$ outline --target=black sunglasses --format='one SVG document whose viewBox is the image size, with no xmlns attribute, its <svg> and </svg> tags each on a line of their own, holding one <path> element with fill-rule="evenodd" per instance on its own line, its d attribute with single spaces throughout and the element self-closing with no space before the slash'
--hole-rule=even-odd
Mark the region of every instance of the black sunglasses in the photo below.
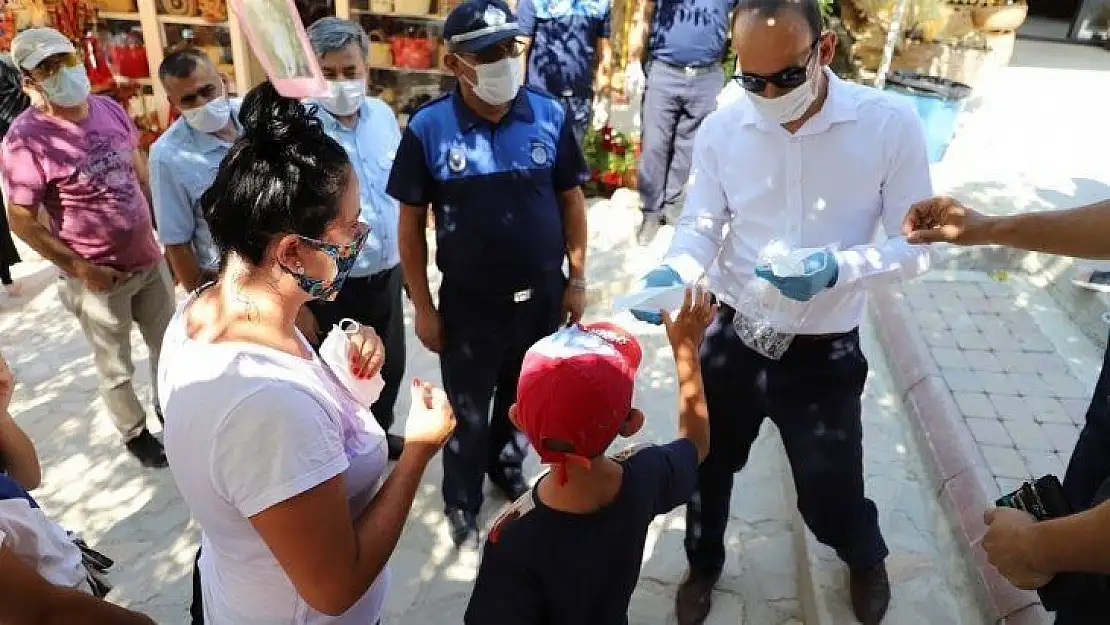
<svg viewBox="0 0 1110 625">
<path fill-rule="evenodd" d="M 808 76 L 808 68 L 819 47 L 821 39 L 819 36 L 813 43 L 803 64 L 785 68 L 768 76 L 751 73 L 741 73 L 733 76 L 733 80 L 737 82 L 742 88 L 750 92 L 758 94 L 764 92 L 768 84 L 772 84 L 781 89 L 794 89 L 804 84 Z"/>
</svg>

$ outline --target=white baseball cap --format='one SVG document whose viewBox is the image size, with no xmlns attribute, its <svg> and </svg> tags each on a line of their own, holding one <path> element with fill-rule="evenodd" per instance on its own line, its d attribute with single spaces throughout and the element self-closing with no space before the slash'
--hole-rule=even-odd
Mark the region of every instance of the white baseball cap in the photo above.
<svg viewBox="0 0 1110 625">
<path fill-rule="evenodd" d="M 57 30 L 50 28 L 34 28 L 22 31 L 13 40 L 11 46 L 11 55 L 14 62 L 21 68 L 27 70 L 32 70 L 49 57 L 60 54 L 76 54 L 77 50 L 69 40 Z"/>
</svg>

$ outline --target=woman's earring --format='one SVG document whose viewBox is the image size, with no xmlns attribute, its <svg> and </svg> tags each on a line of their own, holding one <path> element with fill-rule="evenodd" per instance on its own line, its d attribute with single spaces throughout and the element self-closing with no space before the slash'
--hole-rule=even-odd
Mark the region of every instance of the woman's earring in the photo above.
<svg viewBox="0 0 1110 625">
<path fill-rule="evenodd" d="M 298 274 L 303 274 L 304 272 L 304 267 L 302 263 L 301 262 L 297 262 L 295 267 Z"/>
</svg>

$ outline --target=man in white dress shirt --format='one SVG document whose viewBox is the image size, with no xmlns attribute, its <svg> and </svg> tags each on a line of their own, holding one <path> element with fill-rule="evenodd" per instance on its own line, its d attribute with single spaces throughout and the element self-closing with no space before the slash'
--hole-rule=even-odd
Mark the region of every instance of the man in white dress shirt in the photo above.
<svg viewBox="0 0 1110 625">
<path fill-rule="evenodd" d="M 712 589 L 725 563 L 724 540 L 734 476 L 744 465 L 764 418 L 770 418 L 779 430 L 793 471 L 801 516 L 819 540 L 833 548 L 850 569 L 851 599 L 856 616 L 866 625 L 882 621 L 891 595 L 884 562 L 888 552 L 878 524 L 876 507 L 863 490 L 861 398 L 869 366 L 860 348 L 858 326 L 865 310 L 867 290 L 918 276 L 928 269 L 929 252 L 898 237 L 874 243 L 879 226 L 895 237 L 909 206 L 932 195 L 923 130 L 912 108 L 890 94 L 840 80 L 827 68 L 836 48 L 836 34 L 824 31 L 816 0 L 742 0 L 736 12 L 733 35 L 739 71 L 735 79 L 746 94 L 709 115 L 696 138 L 688 200 L 665 263 L 644 277 L 644 287 L 692 283 L 704 276 L 722 305 L 701 349 L 712 433 L 710 454 L 700 468 L 698 491 L 688 506 L 686 547 L 690 570 L 675 599 L 679 625 L 702 624 L 709 613 Z M 777 242 L 792 249 L 811 248 L 788 273 L 779 262 L 770 267 L 763 252 Z M 657 323 L 659 316 L 637 311 L 639 319 Z M 779 341 L 752 340 L 770 334 Z M 785 353 L 772 349 L 788 343 Z"/>
</svg>

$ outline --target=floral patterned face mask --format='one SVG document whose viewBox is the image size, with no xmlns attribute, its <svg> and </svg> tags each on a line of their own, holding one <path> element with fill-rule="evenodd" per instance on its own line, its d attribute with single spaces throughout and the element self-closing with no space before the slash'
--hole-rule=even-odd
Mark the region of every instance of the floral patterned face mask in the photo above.
<svg viewBox="0 0 1110 625">
<path fill-rule="evenodd" d="M 359 253 L 364 245 L 370 232 L 369 225 L 359 222 L 355 236 L 350 243 L 343 245 L 337 245 L 302 236 L 298 237 L 310 246 L 328 255 L 333 261 L 336 267 L 335 275 L 329 280 L 313 278 L 304 274 L 286 270 L 296 278 L 301 289 L 314 299 L 326 301 L 333 301 L 340 291 L 345 281 L 353 269 Z"/>
</svg>

